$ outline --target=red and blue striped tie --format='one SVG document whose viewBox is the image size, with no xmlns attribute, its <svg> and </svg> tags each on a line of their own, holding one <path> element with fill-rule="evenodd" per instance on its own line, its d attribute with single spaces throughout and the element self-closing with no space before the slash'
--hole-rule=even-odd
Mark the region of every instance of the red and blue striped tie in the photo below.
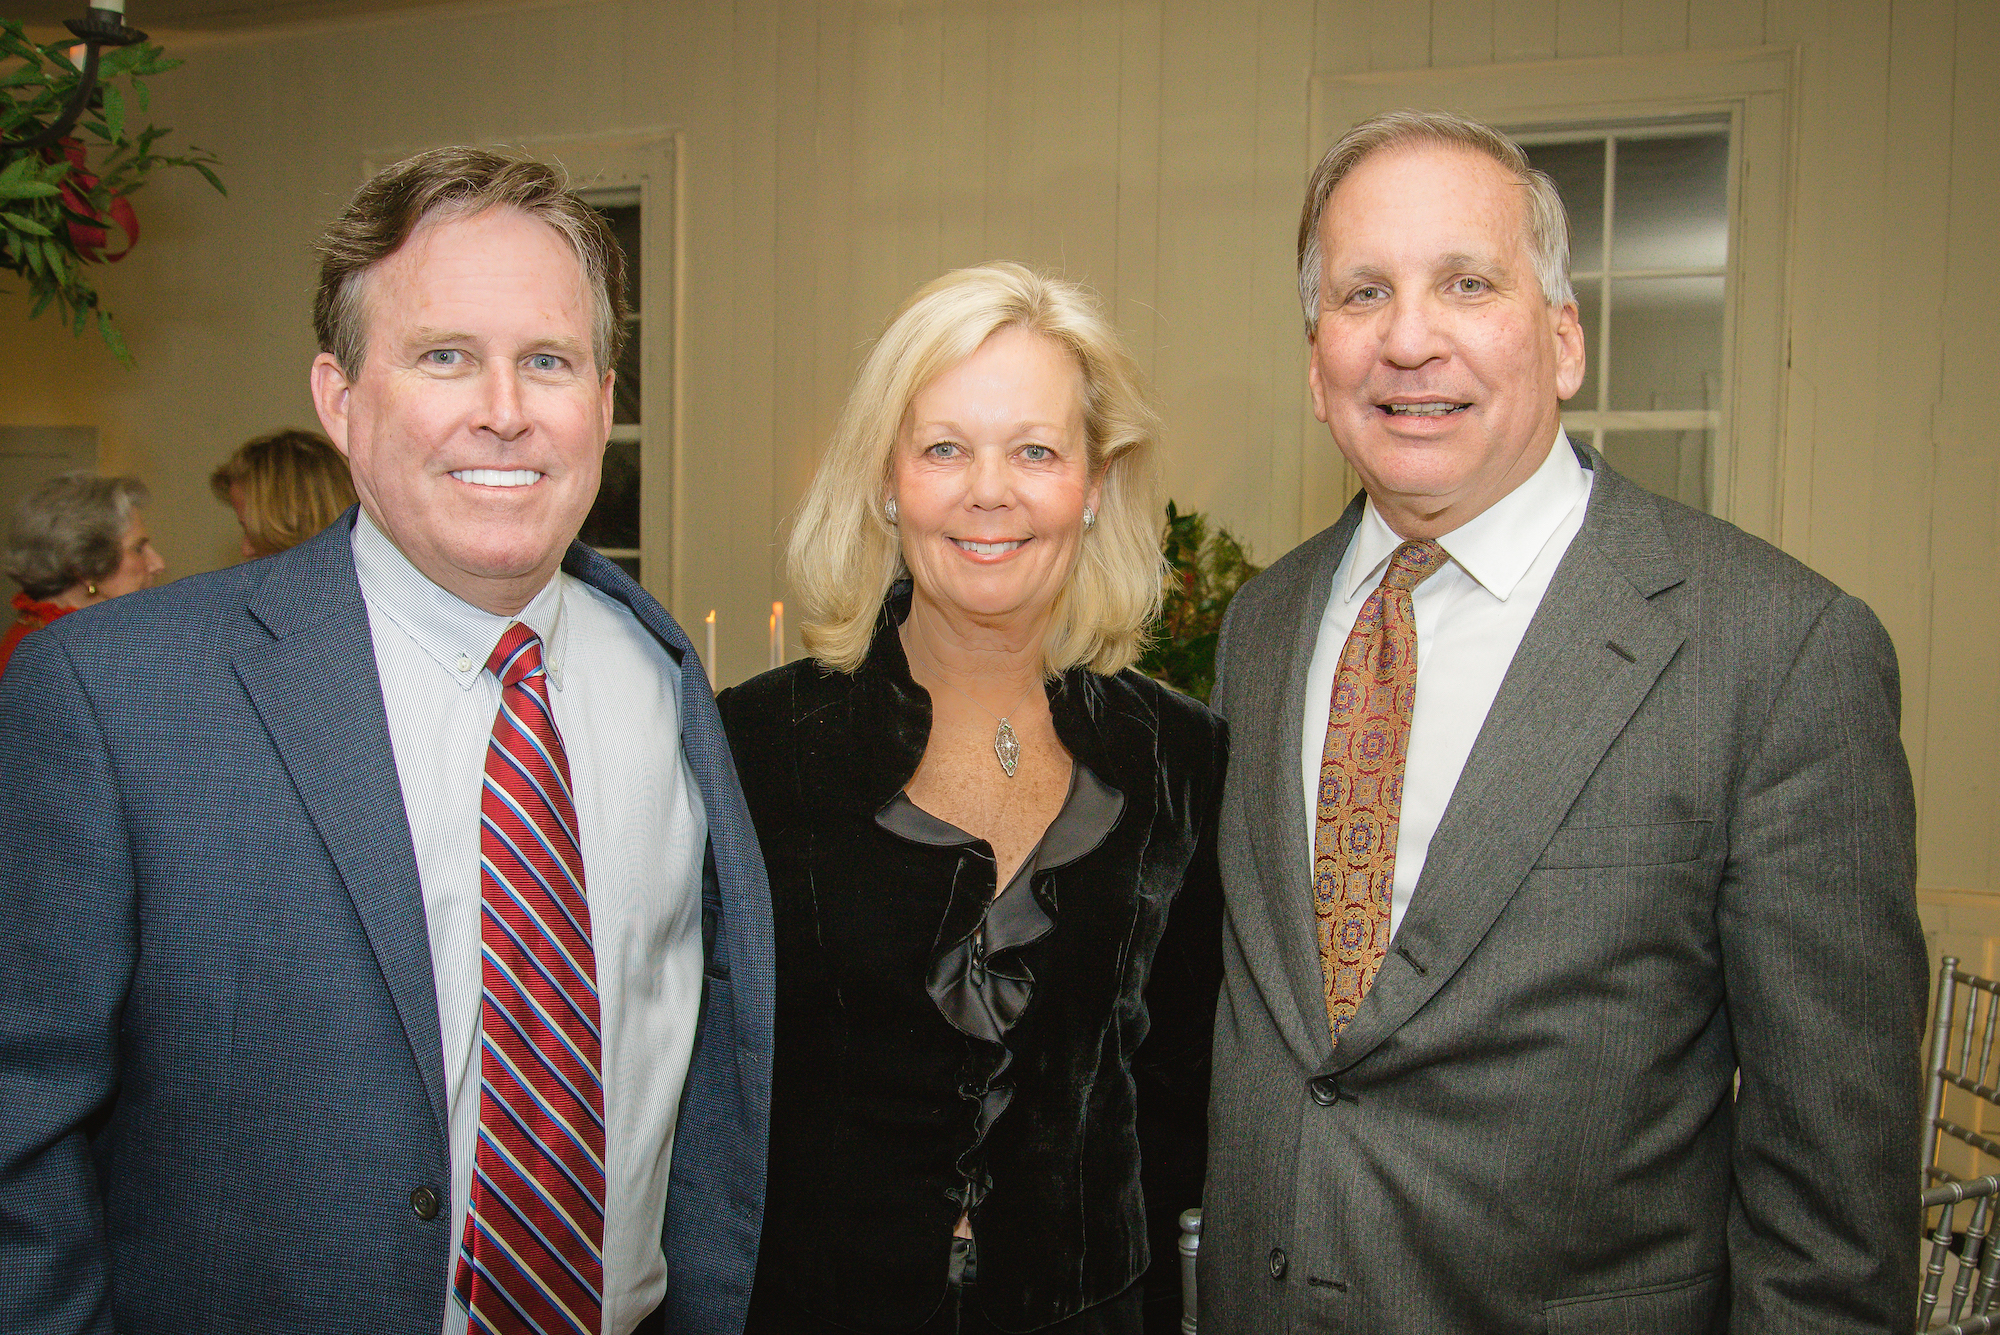
<svg viewBox="0 0 2000 1335">
<path fill-rule="evenodd" d="M 505 632 L 487 665 L 504 687 L 486 758 L 481 811 L 482 950 L 481 1085 L 475 1177 L 453 1284 L 474 1332 L 599 1335 L 601 1325 L 605 1139 L 597 983 L 576 816 L 565 750 L 551 713 L 540 639 L 517 622 Z"/>
</svg>

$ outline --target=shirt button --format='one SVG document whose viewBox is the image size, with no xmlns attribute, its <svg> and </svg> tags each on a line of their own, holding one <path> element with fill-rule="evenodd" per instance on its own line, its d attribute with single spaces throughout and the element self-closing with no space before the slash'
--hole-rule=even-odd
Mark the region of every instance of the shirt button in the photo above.
<svg viewBox="0 0 2000 1335">
<path fill-rule="evenodd" d="M 1275 1280 L 1282 1280 L 1287 1272 L 1288 1264 L 1286 1253 L 1280 1248 L 1274 1247 L 1269 1254 L 1268 1265 L 1270 1276 Z"/>
<path fill-rule="evenodd" d="M 412 1191 L 409 1198 L 412 1211 L 420 1220 L 429 1221 L 436 1217 L 440 1210 L 440 1202 L 438 1194 L 430 1186 L 420 1186 Z"/>
<path fill-rule="evenodd" d="M 1322 1075 L 1307 1081 L 1310 1096 L 1315 1103 L 1323 1107 L 1331 1106 L 1337 1102 L 1340 1096 L 1340 1090 L 1336 1077 L 1329 1075 Z"/>
<path fill-rule="evenodd" d="M 473 665 L 469 657 L 462 655 L 458 659 L 456 665 L 457 671 L 461 673 L 471 672 Z"/>
</svg>

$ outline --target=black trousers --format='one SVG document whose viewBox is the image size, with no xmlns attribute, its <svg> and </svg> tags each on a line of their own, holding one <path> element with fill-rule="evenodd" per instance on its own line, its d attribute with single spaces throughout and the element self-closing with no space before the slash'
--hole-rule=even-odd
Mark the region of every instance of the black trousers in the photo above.
<svg viewBox="0 0 2000 1335">
<path fill-rule="evenodd" d="M 988 1321 L 980 1307 L 975 1246 L 971 1239 L 954 1239 L 950 1286 L 937 1311 L 926 1322 L 897 1335 L 1013 1335 Z M 762 1271 L 753 1293 L 745 1335 L 850 1335 L 866 1328 L 843 1325 L 803 1311 L 764 1279 Z M 1142 1335 L 1144 1283 L 1137 1280 L 1123 1292 L 1072 1317 L 1036 1331 L 1034 1335 Z"/>
</svg>

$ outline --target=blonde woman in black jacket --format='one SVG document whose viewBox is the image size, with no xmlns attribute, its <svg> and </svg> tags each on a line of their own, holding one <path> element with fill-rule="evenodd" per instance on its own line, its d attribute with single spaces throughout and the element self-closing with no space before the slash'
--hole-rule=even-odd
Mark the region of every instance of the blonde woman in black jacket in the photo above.
<svg viewBox="0 0 2000 1335">
<path fill-rule="evenodd" d="M 1199 1201 L 1219 938 L 1215 827 L 1226 749 L 1223 725 L 1200 704 L 1129 670 L 1160 591 L 1153 420 L 1114 336 L 1082 290 L 1009 263 L 949 273 L 916 294 L 871 353 L 797 523 L 790 557 L 811 656 L 723 694 L 721 709 L 772 877 L 778 987 L 769 1195 L 749 1331 L 1047 1331 L 1078 1335 L 1142 1330 L 1148 1250 L 1171 1276 L 1174 1215 Z M 1170 1284 L 1154 1284 L 1156 1329 L 1178 1322 Z"/>
</svg>

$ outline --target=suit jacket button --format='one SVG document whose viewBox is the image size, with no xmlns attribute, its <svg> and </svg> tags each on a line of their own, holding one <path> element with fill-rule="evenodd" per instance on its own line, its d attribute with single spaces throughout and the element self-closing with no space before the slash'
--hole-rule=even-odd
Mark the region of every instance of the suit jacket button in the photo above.
<svg viewBox="0 0 2000 1335">
<path fill-rule="evenodd" d="M 1313 1078 L 1307 1082 L 1310 1095 L 1313 1101 L 1320 1106 L 1331 1106 L 1340 1098 L 1340 1091 L 1337 1079 L 1331 1075 L 1322 1075 Z"/>
<path fill-rule="evenodd" d="M 440 1200 L 437 1192 L 429 1186 L 420 1186 L 412 1191 L 409 1198 L 411 1207 L 414 1213 L 420 1220 L 429 1221 L 435 1218 L 440 1210 Z"/>
<path fill-rule="evenodd" d="M 1271 1277 L 1275 1280 L 1282 1280 L 1287 1272 L 1288 1262 L 1286 1254 L 1282 1248 L 1273 1247 L 1269 1254 L 1268 1266 Z"/>
</svg>

